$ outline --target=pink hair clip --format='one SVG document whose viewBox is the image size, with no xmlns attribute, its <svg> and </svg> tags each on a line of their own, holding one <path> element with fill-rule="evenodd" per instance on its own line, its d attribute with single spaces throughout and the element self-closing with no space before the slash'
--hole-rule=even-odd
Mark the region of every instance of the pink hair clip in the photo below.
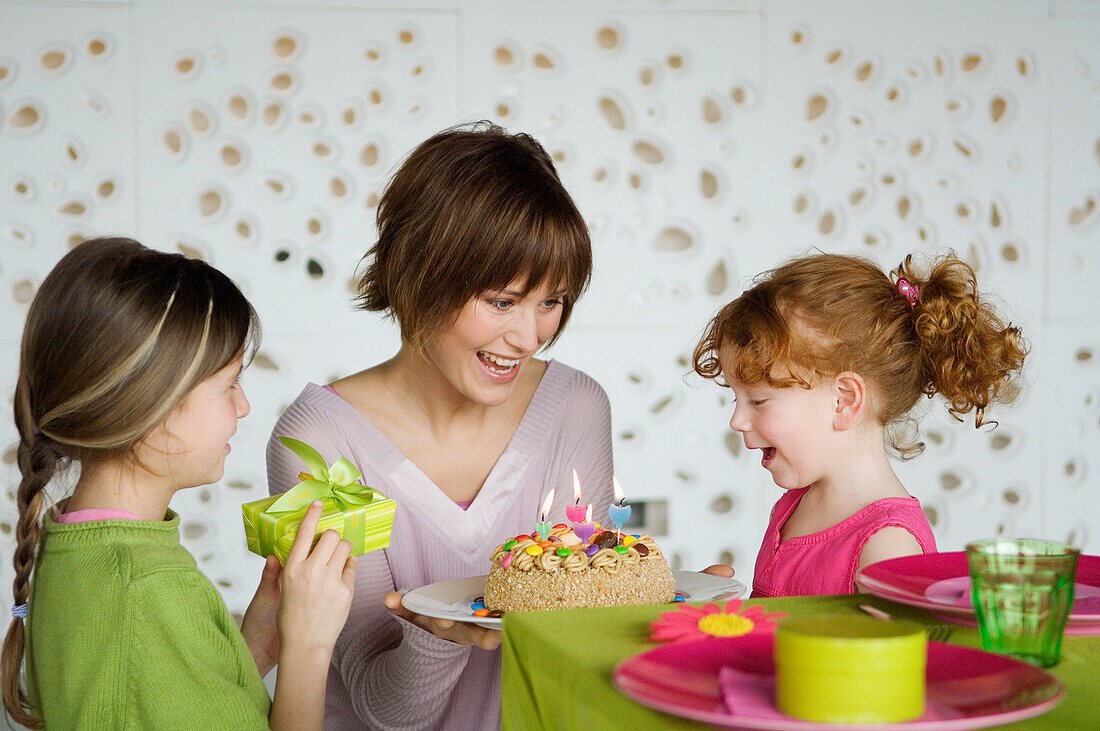
<svg viewBox="0 0 1100 731">
<path fill-rule="evenodd" d="M 897 290 L 907 301 L 911 308 L 915 308 L 920 303 L 920 290 L 918 285 L 905 278 L 899 278 L 897 281 Z"/>
</svg>

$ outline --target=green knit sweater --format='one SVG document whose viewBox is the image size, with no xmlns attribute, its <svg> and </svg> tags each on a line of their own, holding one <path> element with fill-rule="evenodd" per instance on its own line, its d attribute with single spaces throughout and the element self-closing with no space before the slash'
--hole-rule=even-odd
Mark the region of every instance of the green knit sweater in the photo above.
<svg viewBox="0 0 1100 731">
<path fill-rule="evenodd" d="M 166 521 L 108 520 L 60 525 L 47 519 L 29 604 L 26 655 L 27 694 L 41 712 L 48 728 L 141 729 L 239 729 L 266 728 L 270 701 L 249 650 L 218 592 L 198 568 L 191 554 L 179 544 L 179 516 L 169 510 Z"/>
</svg>

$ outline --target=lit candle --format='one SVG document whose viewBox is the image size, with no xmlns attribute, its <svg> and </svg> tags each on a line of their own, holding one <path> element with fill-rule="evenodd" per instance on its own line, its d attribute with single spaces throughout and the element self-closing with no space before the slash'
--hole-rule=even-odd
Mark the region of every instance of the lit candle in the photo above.
<svg viewBox="0 0 1100 731">
<path fill-rule="evenodd" d="M 595 525 L 591 520 L 592 505 L 590 503 L 586 509 L 584 522 L 574 523 L 573 528 L 575 534 L 581 539 L 582 543 L 587 543 L 591 537 L 595 529 Z"/>
<path fill-rule="evenodd" d="M 575 505 L 566 507 L 565 510 L 567 519 L 574 525 L 586 520 L 586 508 L 580 505 L 581 491 L 578 475 L 575 469 L 572 471 L 573 481 L 573 486 Z M 588 506 L 590 510 L 591 505 Z"/>
<path fill-rule="evenodd" d="M 540 521 L 535 523 L 535 530 L 541 541 L 546 541 L 548 535 L 552 529 L 552 524 L 546 518 L 552 507 L 555 493 L 554 489 L 551 489 L 542 505 L 540 516 Z"/>
<path fill-rule="evenodd" d="M 617 538 L 621 532 L 621 527 L 630 517 L 632 510 L 630 505 L 624 505 L 625 497 L 623 492 L 616 478 L 612 477 L 615 501 L 609 508 L 609 517 L 616 527 Z"/>
</svg>

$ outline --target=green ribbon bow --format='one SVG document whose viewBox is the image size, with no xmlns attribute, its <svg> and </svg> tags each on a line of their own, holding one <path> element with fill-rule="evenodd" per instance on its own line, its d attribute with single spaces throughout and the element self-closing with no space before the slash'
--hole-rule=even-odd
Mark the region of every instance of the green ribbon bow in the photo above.
<svg viewBox="0 0 1100 731">
<path fill-rule="evenodd" d="M 341 457 L 330 466 L 326 466 L 324 459 L 318 451 L 304 442 L 289 437 L 279 436 L 280 442 L 296 454 L 308 468 L 311 479 L 304 480 L 286 492 L 265 511 L 269 513 L 291 512 L 302 508 L 316 499 L 333 498 L 345 510 L 368 504 L 373 500 L 375 490 L 357 482 L 362 475 L 361 471 L 347 459 Z"/>
</svg>

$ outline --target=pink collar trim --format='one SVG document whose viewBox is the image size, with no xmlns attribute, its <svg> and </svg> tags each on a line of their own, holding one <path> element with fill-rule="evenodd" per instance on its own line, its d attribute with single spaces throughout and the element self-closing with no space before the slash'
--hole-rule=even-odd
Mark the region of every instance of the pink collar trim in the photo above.
<svg viewBox="0 0 1100 731">
<path fill-rule="evenodd" d="M 140 516 L 124 510 L 103 508 L 105 509 L 86 509 L 60 514 L 55 517 L 54 522 L 66 524 L 118 519 L 129 520 L 143 520 Z"/>
</svg>

